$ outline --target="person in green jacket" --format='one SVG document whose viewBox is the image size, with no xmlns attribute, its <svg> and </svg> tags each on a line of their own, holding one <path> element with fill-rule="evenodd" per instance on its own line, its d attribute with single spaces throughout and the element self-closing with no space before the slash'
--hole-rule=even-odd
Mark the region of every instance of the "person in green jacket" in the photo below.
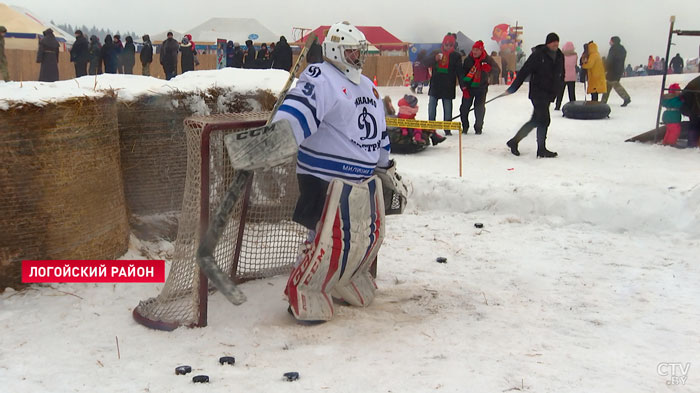
<svg viewBox="0 0 700 393">
<path fill-rule="evenodd" d="M 5 82 L 9 81 L 9 74 L 7 60 L 4 49 L 5 49 L 5 34 L 7 30 L 4 26 L 0 26 L 0 74 Z"/>
<path fill-rule="evenodd" d="M 680 134 L 681 130 L 681 114 L 680 109 L 683 103 L 680 93 L 680 86 L 677 82 L 669 86 L 669 93 L 664 95 L 662 98 L 662 104 L 666 109 L 662 116 L 662 120 L 666 127 L 666 132 L 663 141 L 663 145 L 675 145 Z"/>
</svg>

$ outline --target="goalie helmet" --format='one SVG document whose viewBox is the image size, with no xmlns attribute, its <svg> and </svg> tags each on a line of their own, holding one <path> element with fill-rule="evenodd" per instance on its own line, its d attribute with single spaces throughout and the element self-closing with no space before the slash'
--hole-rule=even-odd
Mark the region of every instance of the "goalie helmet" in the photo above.
<svg viewBox="0 0 700 393">
<path fill-rule="evenodd" d="M 354 26 L 347 22 L 335 23 L 330 27 L 323 43 L 323 51 L 324 57 L 343 73 L 351 81 L 356 85 L 360 84 L 362 68 L 364 63 L 368 48 L 367 40 L 362 32 Z"/>
</svg>

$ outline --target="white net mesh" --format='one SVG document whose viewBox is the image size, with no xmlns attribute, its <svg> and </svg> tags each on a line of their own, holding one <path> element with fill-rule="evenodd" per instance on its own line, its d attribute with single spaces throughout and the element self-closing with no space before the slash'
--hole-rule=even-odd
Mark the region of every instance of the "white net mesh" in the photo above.
<svg viewBox="0 0 700 393">
<path fill-rule="evenodd" d="M 188 118 L 185 122 L 187 141 L 187 175 L 172 266 L 164 287 L 158 296 L 141 302 L 134 311 L 134 318 L 144 325 L 155 328 L 169 330 L 179 326 L 201 326 L 206 324 L 206 297 L 208 291 L 201 288 L 200 273 L 195 257 L 201 231 L 208 226 L 208 217 L 213 216 L 233 177 L 233 172 L 223 140 L 224 135 L 263 124 L 270 114 L 265 112 Z M 288 273 L 296 259 L 298 247 L 306 235 L 306 229 L 290 220 L 298 194 L 295 170 L 295 161 L 267 170 L 255 171 L 252 182 L 248 185 L 245 196 L 237 203 L 215 251 L 216 260 L 223 271 L 228 273 L 238 282 Z M 201 195 L 208 196 L 208 212 L 202 210 Z M 202 176 L 202 161 L 209 158 L 208 173 Z"/>
</svg>

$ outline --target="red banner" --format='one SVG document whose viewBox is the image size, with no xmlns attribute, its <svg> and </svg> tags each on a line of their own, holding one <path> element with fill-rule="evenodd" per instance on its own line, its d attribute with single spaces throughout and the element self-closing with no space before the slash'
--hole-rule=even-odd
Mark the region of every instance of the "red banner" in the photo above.
<svg viewBox="0 0 700 393">
<path fill-rule="evenodd" d="M 119 282 L 142 283 L 165 282 L 165 260 L 38 260 L 24 260 L 22 264 L 22 283 L 70 282 L 93 283 L 115 283 Z"/>
</svg>

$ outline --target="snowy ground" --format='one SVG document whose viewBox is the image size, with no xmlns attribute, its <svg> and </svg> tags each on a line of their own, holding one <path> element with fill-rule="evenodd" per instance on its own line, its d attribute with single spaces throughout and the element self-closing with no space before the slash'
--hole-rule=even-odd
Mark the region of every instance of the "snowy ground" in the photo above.
<svg viewBox="0 0 700 393">
<path fill-rule="evenodd" d="M 560 154 L 556 159 L 535 159 L 535 132 L 521 143 L 521 157 L 512 156 L 504 144 L 532 112 L 525 85 L 514 95 L 489 103 L 484 134 L 463 136 L 464 174 L 458 177 L 458 136 L 416 155 L 396 156 L 399 170 L 412 184 L 413 191 L 406 214 L 388 217 L 387 237 L 380 253 L 378 293 L 375 303 L 365 310 L 338 305 L 335 320 L 318 326 L 300 326 L 288 315 L 282 293 L 285 276 L 243 284 L 249 301 L 236 309 L 217 293 L 210 300 L 209 327 L 162 332 L 148 330 L 131 319 L 132 308 L 141 300 L 157 294 L 162 284 L 58 284 L 0 295 L 0 392 L 287 392 L 316 391 L 349 392 L 700 392 L 700 170 L 700 151 L 622 142 L 629 137 L 653 128 L 661 77 L 623 79 L 633 101 L 623 109 L 618 95 L 611 97 L 612 118 L 598 121 L 570 120 L 553 111 L 548 146 Z M 134 240 L 127 258 L 169 256 L 172 244 L 142 244 Z M 671 369 L 661 363 L 691 364 L 685 385 L 668 385 L 674 375 L 658 375 Z M 210 385 L 193 385 L 190 377 L 174 376 L 174 366 L 193 365 L 194 373 L 210 375 Z M 381 88 L 396 103 L 408 88 Z M 216 360 L 223 355 L 236 356 L 236 366 L 220 366 Z M 298 371 L 302 378 L 293 383 L 282 381 L 283 372 Z M 421 95 L 419 119 L 427 119 L 427 95 Z M 698 74 L 669 77 L 683 85 Z M 447 256 L 447 264 L 435 263 L 436 256 Z M 504 87 L 491 87 L 493 97 Z"/>
</svg>

